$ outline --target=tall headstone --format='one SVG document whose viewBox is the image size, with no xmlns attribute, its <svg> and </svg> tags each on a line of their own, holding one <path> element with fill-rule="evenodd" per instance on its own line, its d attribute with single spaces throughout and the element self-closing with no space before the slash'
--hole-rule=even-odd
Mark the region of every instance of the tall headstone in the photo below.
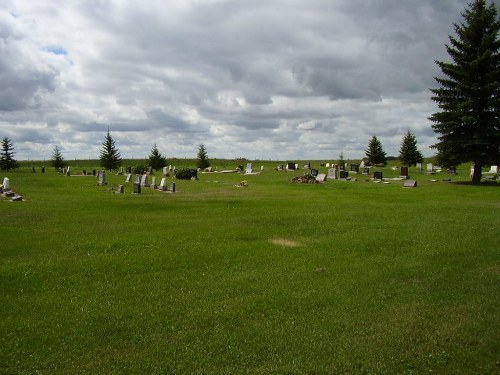
<svg viewBox="0 0 500 375">
<path fill-rule="evenodd" d="M 141 178 L 140 185 L 143 187 L 149 187 L 148 179 L 148 175 L 147 174 L 143 174 Z"/>
<path fill-rule="evenodd" d="M 406 179 L 410 178 L 409 177 L 409 168 L 406 166 L 402 166 L 400 169 L 400 177 Z"/>
<path fill-rule="evenodd" d="M 128 173 L 126 177 L 126 178 L 125 182 L 128 183 L 131 181 L 132 174 L 130 173 Z"/>
<path fill-rule="evenodd" d="M 170 186 L 170 190 L 171 192 L 175 192 L 176 190 L 176 186 L 175 182 L 171 182 Z"/>
<path fill-rule="evenodd" d="M 253 173 L 253 168 L 252 163 L 247 163 L 246 169 L 245 172 L 246 173 L 248 174 Z"/>
<path fill-rule="evenodd" d="M 151 185 L 150 185 L 152 189 L 155 189 L 156 187 L 156 178 L 154 175 L 151 180 Z"/>
<path fill-rule="evenodd" d="M 346 171 L 345 170 L 341 170 L 339 173 L 339 179 L 344 180 L 348 178 L 349 177 L 349 173 Z"/>
<path fill-rule="evenodd" d="M 70 166 L 68 166 L 66 170 L 66 176 L 70 176 Z"/>
<path fill-rule="evenodd" d="M 105 174 L 106 173 L 102 170 L 100 170 L 98 176 L 98 185 L 101 186 L 105 185 L 107 184 Z"/>
<path fill-rule="evenodd" d="M 357 164 L 351 164 L 350 167 L 350 171 L 354 173 L 359 173 L 359 165 Z"/>
<path fill-rule="evenodd" d="M 163 167 L 163 174 L 162 172 L 163 176 L 167 176 L 168 174 L 168 167 Z"/>
<path fill-rule="evenodd" d="M 134 183 L 134 187 L 133 194 L 141 194 L 141 187 L 140 183 Z"/>
<path fill-rule="evenodd" d="M 124 185 L 118 185 L 117 192 L 119 194 L 123 194 L 124 192 Z"/>
<path fill-rule="evenodd" d="M 42 166 L 41 169 L 41 173 L 45 173 L 45 166 Z"/>
<path fill-rule="evenodd" d="M 159 188 L 160 190 L 165 191 L 167 190 L 166 180 L 167 179 L 163 177 L 161 180 Z"/>
<path fill-rule="evenodd" d="M 3 184 L 2 182 L 3 187 L 3 191 L 10 191 L 10 182 L 9 178 L 5 177 L 3 180 Z"/>
</svg>

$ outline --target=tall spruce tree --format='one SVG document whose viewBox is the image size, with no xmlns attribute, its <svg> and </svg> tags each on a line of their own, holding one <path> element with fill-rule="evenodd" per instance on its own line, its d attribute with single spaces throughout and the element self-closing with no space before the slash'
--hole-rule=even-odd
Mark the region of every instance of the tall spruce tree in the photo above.
<svg viewBox="0 0 500 375">
<path fill-rule="evenodd" d="M 418 150 L 417 145 L 417 140 L 415 135 L 409 130 L 404 136 L 401 143 L 399 159 L 403 165 L 408 166 L 416 165 L 416 163 L 420 163 L 423 161 L 423 157 L 422 153 Z"/>
<path fill-rule="evenodd" d="M 206 149 L 204 145 L 200 144 L 198 148 L 197 161 L 197 167 L 201 169 L 204 169 L 209 167 L 210 166 L 210 162 L 208 158 Z"/>
<path fill-rule="evenodd" d="M 431 147 L 437 148 L 438 158 L 455 165 L 470 161 L 474 163 L 473 183 L 480 183 L 482 166 L 500 162 L 500 45 L 499 36 L 500 24 L 494 3 L 487 6 L 485 0 L 474 0 L 462 14 L 464 23 L 454 24 L 456 36 L 449 36 L 450 44 L 445 46 L 452 62 L 435 61 L 445 76 L 435 78 L 440 87 L 430 90 L 433 94 L 432 99 L 438 104 L 439 110 L 428 118 L 433 122 L 432 128 L 439 134 L 437 143 Z"/>
<path fill-rule="evenodd" d="M 55 145 L 53 150 L 53 154 L 51 159 L 51 163 L 53 167 L 57 170 L 60 168 L 63 168 L 65 165 L 64 159 L 57 145 Z"/>
<path fill-rule="evenodd" d="M 367 158 L 367 163 L 370 165 L 387 165 L 387 159 L 385 151 L 384 151 L 381 143 L 375 135 L 369 140 L 368 147 L 365 151 L 365 154 Z"/>
<path fill-rule="evenodd" d="M 121 165 L 122 161 L 119 151 L 115 148 L 115 142 L 111 136 L 108 129 L 101 148 L 100 153 L 100 161 L 102 167 L 108 170 L 116 170 Z"/>
<path fill-rule="evenodd" d="M 11 140 L 6 136 L 2 141 L 1 145 L 0 160 L 0 170 L 3 170 L 7 171 L 19 168 L 19 164 L 14 158 L 14 148 Z"/>
<path fill-rule="evenodd" d="M 164 167 L 167 163 L 166 157 L 163 156 L 159 151 L 156 144 L 154 144 L 154 145 L 149 156 L 149 164 L 153 169 L 158 170 Z"/>
</svg>

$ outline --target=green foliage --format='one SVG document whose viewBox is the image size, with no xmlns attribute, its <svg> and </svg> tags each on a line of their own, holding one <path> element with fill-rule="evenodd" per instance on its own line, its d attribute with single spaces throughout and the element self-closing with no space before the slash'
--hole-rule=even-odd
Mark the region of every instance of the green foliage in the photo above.
<svg viewBox="0 0 500 375">
<path fill-rule="evenodd" d="M 439 142 L 432 146 L 438 150 L 440 160 L 448 160 L 448 164 L 455 165 L 468 161 L 474 162 L 475 166 L 473 182 L 478 184 L 481 179 L 481 169 L 483 165 L 498 163 L 500 159 L 500 121 L 499 117 L 500 105 L 500 43 L 499 36 L 500 24 L 494 2 L 488 8 L 484 0 L 474 0 L 463 13 L 464 23 L 454 24 L 456 36 L 449 36 L 450 44 L 445 47 L 453 62 L 436 61 L 444 76 L 435 78 L 440 87 L 431 90 L 433 94 L 432 99 L 437 103 L 440 110 L 430 117 L 434 131 L 439 134 L 438 138 Z"/>
<path fill-rule="evenodd" d="M 0 197 L 1 254 L 0 333 L 1 374 L 242 374 L 498 374 L 498 336 L 500 297 L 498 290 L 500 255 L 498 251 L 498 194 L 500 186 L 434 182 L 424 173 L 410 168 L 412 178 L 418 179 L 418 189 L 403 189 L 401 180 L 389 184 L 331 181 L 321 184 L 290 184 L 289 179 L 304 172 L 273 171 L 272 167 L 283 162 L 264 162 L 263 174 L 245 176 L 249 187 L 237 188 L 242 176 L 233 173 L 201 174 L 198 182 L 177 180 L 174 195 L 145 188 L 139 196 L 131 194 L 133 184 L 125 184 L 125 194 L 114 194 L 117 185 L 124 184 L 124 176 L 108 173 L 108 187 L 97 187 L 95 177 L 65 178 L 51 169 L 44 174 L 30 172 L 29 167 L 12 173 L 11 186 L 27 200 L 14 205 Z M 384 177 L 398 177 L 399 171 L 383 168 Z M 463 165 L 457 178 L 468 179 L 468 165 Z M 94 165 L 75 163 L 79 168 L 96 169 L 98 159 Z M 194 159 L 182 162 L 194 166 Z"/>
<path fill-rule="evenodd" d="M 154 144 L 154 145 L 149 156 L 149 164 L 153 169 L 158 170 L 162 169 L 167 163 L 166 157 L 161 154 L 158 149 L 156 144 Z"/>
<path fill-rule="evenodd" d="M 387 165 L 387 159 L 385 151 L 384 151 L 381 143 L 375 135 L 369 141 L 368 147 L 365 151 L 366 156 L 368 165 L 383 165 L 383 166 Z"/>
<path fill-rule="evenodd" d="M 115 142 L 111 136 L 108 129 L 101 148 L 100 153 L 100 159 L 102 167 L 108 170 L 116 170 L 121 166 L 122 160 L 118 151 L 115 146 Z"/>
<path fill-rule="evenodd" d="M 404 135 L 399 152 L 400 152 L 399 159 L 403 165 L 409 166 L 416 165 L 416 163 L 420 163 L 423 161 L 423 157 L 422 153 L 418 150 L 417 145 L 417 140 L 414 134 L 410 130 Z"/>
<path fill-rule="evenodd" d="M 7 171 L 19 168 L 19 164 L 14 158 L 14 148 L 11 140 L 7 136 L 1 141 L 0 164 L 0 170 L 4 170 Z"/>
<path fill-rule="evenodd" d="M 175 175 L 175 177 L 176 179 L 187 180 L 191 179 L 191 173 L 189 168 L 183 168 L 176 170 Z"/>
<path fill-rule="evenodd" d="M 64 167 L 66 164 L 62 155 L 57 145 L 55 147 L 54 145 L 53 154 L 51 160 L 51 165 L 56 169 L 54 170 L 59 170 L 59 169 Z"/>
<path fill-rule="evenodd" d="M 197 167 L 203 170 L 204 169 L 209 167 L 210 166 L 210 162 L 208 158 L 207 153 L 205 146 L 201 144 L 198 149 L 197 160 Z"/>
<path fill-rule="evenodd" d="M 341 152 L 339 156 L 338 164 L 341 165 L 345 164 L 345 162 L 343 152 Z"/>
</svg>

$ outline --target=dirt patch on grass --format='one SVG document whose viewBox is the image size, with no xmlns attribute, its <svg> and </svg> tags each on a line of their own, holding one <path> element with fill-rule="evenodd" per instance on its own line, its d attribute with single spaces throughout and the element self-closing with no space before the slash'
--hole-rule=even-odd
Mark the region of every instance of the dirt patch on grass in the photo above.
<svg viewBox="0 0 500 375">
<path fill-rule="evenodd" d="M 269 240 L 271 241 L 270 242 L 275 245 L 289 247 L 298 247 L 302 246 L 302 244 L 296 241 L 288 239 L 282 238 L 273 238 Z"/>
</svg>

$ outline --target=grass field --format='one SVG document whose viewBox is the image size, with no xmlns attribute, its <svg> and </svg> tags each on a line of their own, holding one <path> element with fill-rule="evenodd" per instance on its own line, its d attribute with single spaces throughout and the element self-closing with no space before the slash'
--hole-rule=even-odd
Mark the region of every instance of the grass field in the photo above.
<svg viewBox="0 0 500 375">
<path fill-rule="evenodd" d="M 173 194 L 145 189 L 141 195 L 134 195 L 124 176 L 107 173 L 108 186 L 96 186 L 96 177 L 64 176 L 47 167 L 46 173 L 32 173 L 27 164 L 17 171 L 0 174 L 10 179 L 11 188 L 26 198 L 22 203 L 0 198 L 0 374 L 9 374 L 359 374 L 500 374 L 500 184 L 469 185 L 468 168 L 461 169 L 456 177 L 444 172 L 433 176 L 411 169 L 410 176 L 418 181 L 418 188 L 403 188 L 402 180 L 379 185 L 358 174 L 356 182 L 329 181 L 323 184 L 292 184 L 289 179 L 305 171 L 287 173 L 271 169 L 281 162 L 253 162 L 257 170 L 263 163 L 265 171 L 256 175 L 201 173 L 197 181 L 176 180 L 177 193 Z M 97 167 L 90 162 L 70 163 L 74 174 Z M 219 169 L 234 168 L 239 162 L 219 161 Z M 114 194 L 118 184 L 125 184 L 125 194 Z M 385 167 L 384 178 L 400 174 Z M 242 180 L 248 181 L 248 187 L 234 187 Z"/>
</svg>

